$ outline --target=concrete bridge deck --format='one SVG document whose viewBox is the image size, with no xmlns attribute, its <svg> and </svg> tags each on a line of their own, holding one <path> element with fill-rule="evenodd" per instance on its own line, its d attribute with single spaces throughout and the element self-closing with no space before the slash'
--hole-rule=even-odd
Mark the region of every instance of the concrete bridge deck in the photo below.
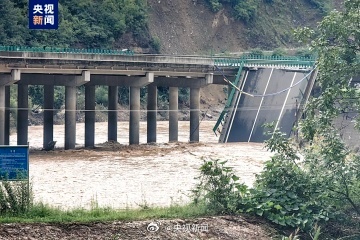
<svg viewBox="0 0 360 240">
<path fill-rule="evenodd" d="M 17 133 L 17 145 L 27 144 L 28 140 L 28 85 L 44 85 L 44 142 L 44 148 L 53 138 L 53 121 L 54 89 L 55 85 L 65 86 L 65 149 L 75 149 L 76 125 L 76 86 L 85 85 L 85 147 L 94 147 L 95 103 L 95 85 L 107 85 L 109 106 L 108 119 L 108 140 L 117 141 L 117 116 L 118 86 L 130 86 L 130 103 L 129 144 L 139 144 L 140 96 L 140 88 L 147 86 L 148 95 L 147 104 L 147 142 L 156 142 L 157 86 L 169 87 L 169 141 L 177 141 L 178 137 L 178 87 L 190 87 L 190 141 L 195 142 L 199 141 L 200 88 L 210 84 L 228 84 L 223 80 L 225 76 L 232 77 L 236 75 L 240 65 L 249 67 L 270 66 L 281 68 L 309 68 L 314 63 L 313 59 L 258 57 L 230 58 L 193 56 L 131 55 L 114 54 L 110 52 L 102 54 L 90 52 L 69 52 L 23 51 L 13 48 L 0 51 L 0 145 L 9 144 L 9 129 L 10 85 L 17 84 L 18 88 Z"/>
</svg>

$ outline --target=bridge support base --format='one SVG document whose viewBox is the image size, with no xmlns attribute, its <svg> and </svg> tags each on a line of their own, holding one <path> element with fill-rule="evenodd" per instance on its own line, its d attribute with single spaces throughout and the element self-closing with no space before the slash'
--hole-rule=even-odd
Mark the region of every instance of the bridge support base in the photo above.
<svg viewBox="0 0 360 240">
<path fill-rule="evenodd" d="M 139 144 L 139 137 L 140 117 L 140 87 L 130 87 L 130 112 L 129 133 L 129 143 L 130 145 L 135 144 Z"/>
<path fill-rule="evenodd" d="M 199 127 L 200 121 L 199 123 L 200 109 L 200 88 L 190 88 L 190 142 L 199 142 Z"/>
<path fill-rule="evenodd" d="M 28 143 L 28 85 L 22 84 L 18 84 L 18 102 L 17 123 L 17 145 L 27 145 Z"/>
<path fill-rule="evenodd" d="M 54 96 L 54 86 L 52 85 L 44 85 L 44 113 L 43 117 L 44 121 L 43 136 L 43 148 L 47 148 L 48 145 L 50 141 L 53 141 L 53 116 Z"/>
<path fill-rule="evenodd" d="M 169 87 L 169 142 L 174 142 L 178 141 L 178 87 Z"/>
<path fill-rule="evenodd" d="M 91 148 L 95 146 L 95 86 L 93 85 L 85 85 L 85 137 L 85 147 L 91 147 Z"/>
<path fill-rule="evenodd" d="M 117 141 L 117 119 L 118 113 L 117 115 L 118 103 L 118 87 L 116 86 L 109 86 L 108 89 L 108 137 L 108 141 Z"/>
<path fill-rule="evenodd" d="M 76 86 L 66 86 L 65 89 L 65 150 L 68 149 L 75 149 L 76 133 Z"/>
<path fill-rule="evenodd" d="M 147 143 L 154 143 L 156 142 L 157 132 L 157 86 L 155 85 L 148 85 L 147 109 L 148 110 L 147 115 Z"/>
</svg>

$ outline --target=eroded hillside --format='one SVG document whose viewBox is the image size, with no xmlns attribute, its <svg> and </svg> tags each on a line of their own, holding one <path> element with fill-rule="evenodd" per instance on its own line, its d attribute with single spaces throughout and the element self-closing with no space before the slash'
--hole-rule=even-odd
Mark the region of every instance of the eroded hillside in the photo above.
<svg viewBox="0 0 360 240">
<path fill-rule="evenodd" d="M 251 48 L 273 49 L 277 47 L 290 47 L 294 46 L 296 42 L 292 37 L 292 30 L 297 27 L 302 26 L 315 26 L 322 16 L 321 11 L 304 0 L 275 1 L 271 4 L 264 3 L 260 4 L 255 19 L 247 24 L 235 19 L 232 16 L 231 8 L 225 6 L 225 8 L 216 13 L 212 12 L 208 6 L 205 0 L 148 0 L 149 14 L 149 29 L 152 36 L 159 39 L 161 47 L 161 53 L 170 54 L 208 54 L 226 52 L 236 52 Z"/>
</svg>

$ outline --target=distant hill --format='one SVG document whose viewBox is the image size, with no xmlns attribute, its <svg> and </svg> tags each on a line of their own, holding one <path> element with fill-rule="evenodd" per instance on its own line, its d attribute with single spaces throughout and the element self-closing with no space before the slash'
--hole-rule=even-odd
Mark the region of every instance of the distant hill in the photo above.
<svg viewBox="0 0 360 240">
<path fill-rule="evenodd" d="M 173 54 L 206 54 L 239 51 L 251 48 L 273 49 L 277 47 L 291 47 L 296 45 L 291 32 L 293 28 L 301 26 L 314 26 L 332 7 L 340 7 L 342 0 L 291 0 L 287 1 L 277 0 L 178 0 L 108 0 L 104 1 L 82 0 L 62 0 L 59 4 L 59 29 L 50 31 L 28 30 L 28 0 L 0 0 L 0 45 L 47 46 L 54 46 L 74 48 L 132 48 L 137 52 L 152 53 L 157 52 Z"/>
</svg>

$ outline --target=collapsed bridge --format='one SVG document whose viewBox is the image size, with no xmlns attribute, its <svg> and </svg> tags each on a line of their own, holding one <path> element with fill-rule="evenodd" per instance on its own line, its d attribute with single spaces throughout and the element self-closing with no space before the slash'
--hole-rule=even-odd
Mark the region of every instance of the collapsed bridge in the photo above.
<svg viewBox="0 0 360 240">
<path fill-rule="evenodd" d="M 246 62 L 239 67 L 238 73 L 232 84 L 232 88 L 225 107 L 213 130 L 216 133 L 220 133 L 219 142 L 262 142 L 271 137 L 271 132 L 277 129 L 289 135 L 300 117 L 304 106 L 310 95 L 316 76 L 316 71 L 314 67 L 310 65 L 301 67 L 285 64 L 279 64 L 271 66 L 262 66 L 258 64 L 246 67 Z M 274 125 L 269 135 L 265 133 L 264 123 L 273 123 Z M 217 69 L 221 70 L 221 66 Z"/>
<path fill-rule="evenodd" d="M 18 91 L 16 113 L 17 145 L 25 145 L 29 143 L 28 134 L 28 114 L 29 110 L 28 95 L 28 85 L 44 85 L 44 109 L 43 147 L 47 147 L 49 142 L 53 142 L 54 107 L 54 86 L 65 86 L 65 132 L 64 143 L 65 149 L 74 149 L 76 141 L 76 124 L 77 100 L 77 87 L 84 85 L 85 91 L 85 102 L 83 107 L 85 112 L 85 147 L 94 147 L 95 131 L 95 87 L 99 85 L 108 86 L 108 141 L 117 141 L 118 86 L 125 86 L 130 88 L 130 95 L 129 144 L 139 144 L 140 98 L 140 88 L 147 87 L 147 143 L 156 142 L 157 87 L 169 87 L 169 141 L 178 141 L 178 87 L 185 87 L 190 89 L 190 142 L 199 142 L 200 106 L 200 89 L 210 84 L 218 84 L 236 86 L 231 91 L 226 107 L 215 127 L 217 131 L 222 123 L 221 136 L 227 136 L 225 141 L 237 141 L 247 138 L 238 132 L 232 133 L 233 129 L 244 128 L 245 132 L 251 129 L 253 136 L 258 136 L 257 129 L 261 121 L 267 118 L 267 112 L 260 110 L 246 118 L 247 124 L 241 124 L 244 114 L 240 117 L 231 117 L 231 109 L 237 107 L 261 108 L 268 105 L 268 100 L 260 99 L 261 104 L 250 103 L 243 92 L 239 93 L 238 88 L 257 94 L 266 94 L 281 88 L 286 88 L 298 81 L 301 72 L 310 71 L 316 59 L 311 58 L 244 55 L 236 58 L 208 56 L 179 56 L 135 54 L 127 52 L 112 50 L 88 49 L 33 48 L 17 46 L 0 46 L 0 145 L 8 145 L 10 133 L 9 125 L 10 107 L 10 86 L 16 83 Z M 282 75 L 281 71 L 299 71 L 298 75 L 289 81 L 275 82 L 273 78 L 264 83 L 269 72 L 269 68 L 272 76 Z M 305 84 L 299 84 L 300 87 L 289 95 L 304 88 Z M 273 99 L 270 104 L 280 104 L 280 100 Z M 250 128 L 249 122 L 256 118 L 255 124 Z M 257 138 L 251 136 L 249 141 L 257 141 Z M 228 78 L 236 80 L 226 82 Z M 308 80 L 307 87 L 312 82 Z M 274 115 L 271 119 L 279 118 Z M 229 134 L 224 133 L 229 130 Z"/>
</svg>

